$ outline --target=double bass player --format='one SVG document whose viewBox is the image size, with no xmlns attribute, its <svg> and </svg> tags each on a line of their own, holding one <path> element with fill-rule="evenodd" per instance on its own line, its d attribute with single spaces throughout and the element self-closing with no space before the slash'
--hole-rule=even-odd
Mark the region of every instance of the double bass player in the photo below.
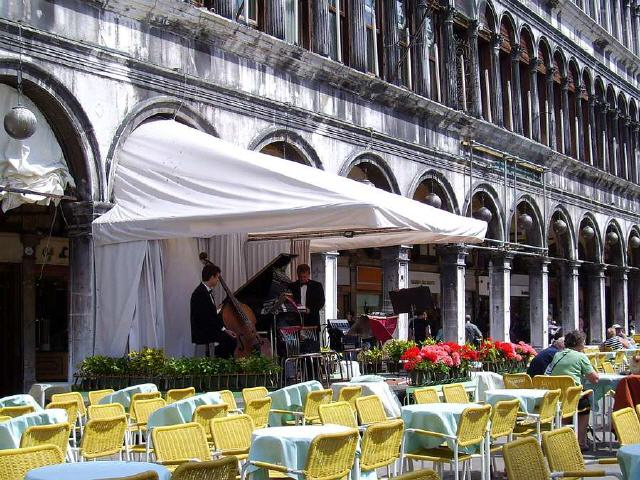
<svg viewBox="0 0 640 480">
<path fill-rule="evenodd" d="M 213 290 L 218 284 L 221 271 L 219 267 L 211 263 L 206 263 L 202 270 L 202 281 L 193 291 L 190 302 L 190 316 L 192 341 L 196 346 L 205 345 L 205 355 L 210 356 L 210 345 L 214 344 L 216 357 L 223 358 L 232 358 L 237 345 L 236 334 L 225 327 L 223 320 L 218 311 L 214 296 Z"/>
</svg>

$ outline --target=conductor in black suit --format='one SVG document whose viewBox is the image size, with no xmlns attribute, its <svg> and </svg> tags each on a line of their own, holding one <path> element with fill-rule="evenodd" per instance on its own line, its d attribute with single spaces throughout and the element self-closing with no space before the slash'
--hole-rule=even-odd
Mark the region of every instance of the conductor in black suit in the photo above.
<svg viewBox="0 0 640 480">
<path fill-rule="evenodd" d="M 235 333 L 225 328 L 222 318 L 218 312 L 214 297 L 213 288 L 219 283 L 220 268 L 212 264 L 206 264 L 202 271 L 202 281 L 196 288 L 192 294 L 190 304 L 190 313 L 192 342 L 197 345 L 205 345 L 205 355 L 210 357 L 210 344 L 216 344 L 215 356 L 222 358 L 229 358 L 233 357 L 237 342 Z"/>
<path fill-rule="evenodd" d="M 306 264 L 300 264 L 297 268 L 297 281 L 291 283 L 290 288 L 295 302 L 306 309 L 301 311 L 304 319 L 304 326 L 320 326 L 320 310 L 324 307 L 325 301 L 324 291 L 321 283 L 310 279 L 310 267 Z"/>
</svg>

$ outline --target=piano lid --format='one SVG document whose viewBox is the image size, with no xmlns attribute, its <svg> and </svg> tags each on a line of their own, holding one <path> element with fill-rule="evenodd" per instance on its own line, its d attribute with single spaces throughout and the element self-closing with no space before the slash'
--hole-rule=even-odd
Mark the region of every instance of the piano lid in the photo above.
<svg viewBox="0 0 640 480">
<path fill-rule="evenodd" d="M 236 290 L 235 295 L 240 302 L 248 304 L 256 311 L 255 305 L 260 304 L 278 297 L 281 292 L 286 289 L 291 281 L 283 271 L 297 255 L 285 253 L 281 253 L 264 267 L 249 280 Z"/>
</svg>

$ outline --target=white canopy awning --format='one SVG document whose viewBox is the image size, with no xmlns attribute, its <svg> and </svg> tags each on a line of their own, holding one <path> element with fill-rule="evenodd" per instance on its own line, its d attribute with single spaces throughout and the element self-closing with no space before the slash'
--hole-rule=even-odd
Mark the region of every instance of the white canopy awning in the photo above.
<svg viewBox="0 0 640 480">
<path fill-rule="evenodd" d="M 135 130 L 125 142 L 116 169 L 114 187 L 116 206 L 93 223 L 94 242 L 99 245 L 136 241 L 191 237 L 204 238 L 234 233 L 246 233 L 250 239 L 281 238 L 309 238 L 311 252 L 367 247 L 427 243 L 483 242 L 487 226 L 485 222 L 449 213 L 403 197 L 318 169 L 244 149 L 174 121 L 164 120 L 144 124 Z"/>
</svg>

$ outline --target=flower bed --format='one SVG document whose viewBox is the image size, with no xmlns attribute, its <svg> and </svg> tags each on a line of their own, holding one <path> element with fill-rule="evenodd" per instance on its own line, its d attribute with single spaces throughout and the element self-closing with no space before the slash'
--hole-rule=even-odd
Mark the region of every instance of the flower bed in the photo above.
<svg viewBox="0 0 640 480">
<path fill-rule="evenodd" d="M 515 373 L 525 371 L 531 358 L 536 355 L 536 351 L 529 345 L 521 341 L 516 344 L 505 342 L 495 341 L 488 339 L 482 342 L 478 348 L 479 357 L 478 360 L 482 362 L 482 370 L 491 371 L 498 373 Z"/>
<path fill-rule="evenodd" d="M 227 389 L 236 390 L 249 387 L 260 386 L 275 388 L 279 386 L 281 369 L 276 360 L 259 356 L 235 359 L 199 358 L 178 358 L 166 357 L 162 350 L 146 348 L 140 351 L 131 352 L 124 357 L 116 358 L 100 356 L 87 357 L 82 363 L 74 376 L 76 387 L 82 390 L 91 390 L 108 388 L 119 389 L 142 383 L 154 383 L 162 390 L 192 386 L 198 391 L 210 391 Z"/>
</svg>

